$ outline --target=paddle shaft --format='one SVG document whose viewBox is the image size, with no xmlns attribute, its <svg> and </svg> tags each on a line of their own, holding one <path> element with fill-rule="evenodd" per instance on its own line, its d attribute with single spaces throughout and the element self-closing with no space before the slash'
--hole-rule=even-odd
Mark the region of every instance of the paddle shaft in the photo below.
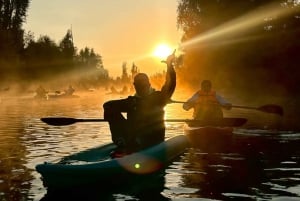
<svg viewBox="0 0 300 201">
<path fill-rule="evenodd" d="M 268 105 L 264 105 L 259 107 L 241 106 L 237 105 L 233 105 L 230 107 L 235 108 L 250 109 L 257 110 L 262 112 L 271 113 L 277 114 L 283 116 L 283 108 L 281 106 L 273 104 L 266 104 Z M 185 103 L 187 102 L 180 101 L 176 101 L 172 100 L 168 103 Z"/>
<path fill-rule="evenodd" d="M 247 106 L 243 106 L 233 105 L 230 107 L 234 108 L 238 108 L 247 109 L 251 109 L 258 110 L 259 108 Z"/>
<path fill-rule="evenodd" d="M 59 126 L 64 126 L 69 125 L 80 122 L 107 122 L 107 120 L 103 119 L 90 119 L 92 118 L 85 119 L 81 119 L 65 117 L 44 117 L 46 118 L 41 118 L 42 121 L 50 125 Z M 222 123 L 229 124 L 235 126 L 239 126 L 245 123 L 246 123 L 247 120 L 243 118 L 237 118 L 239 119 L 233 118 L 225 118 L 225 122 Z M 184 122 L 188 123 L 201 124 L 206 125 L 207 123 L 202 120 L 184 119 L 166 119 L 165 122 Z M 215 124 L 218 122 L 209 122 Z"/>
<path fill-rule="evenodd" d="M 107 122 L 107 120 L 103 119 L 92 119 L 86 118 L 88 119 L 82 119 L 72 118 L 70 119 L 74 119 L 75 122 Z"/>
<path fill-rule="evenodd" d="M 41 118 L 42 121 L 49 124 L 66 125 L 67 125 L 79 122 L 108 122 L 107 120 L 103 119 L 95 119 L 89 118 L 85 119 L 79 118 L 59 117 L 44 117 L 46 118 Z M 201 120 L 185 119 L 166 119 L 165 122 L 198 122 Z"/>
<path fill-rule="evenodd" d="M 230 107 L 234 108 L 238 108 L 251 109 L 255 109 L 255 110 L 259 109 L 259 108 L 247 106 L 243 106 L 233 105 Z M 177 101 L 171 100 L 170 103 L 183 103 L 183 104 L 188 102 L 181 101 Z"/>
<path fill-rule="evenodd" d="M 163 121 L 168 122 L 200 122 L 201 120 L 185 119 L 166 119 Z M 107 120 L 103 119 L 75 119 L 77 123 L 78 122 L 107 122 Z"/>
</svg>

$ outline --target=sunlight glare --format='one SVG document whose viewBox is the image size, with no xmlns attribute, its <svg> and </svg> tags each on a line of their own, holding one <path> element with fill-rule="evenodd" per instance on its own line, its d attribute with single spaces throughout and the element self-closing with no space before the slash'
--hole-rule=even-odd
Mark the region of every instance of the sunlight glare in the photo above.
<svg viewBox="0 0 300 201">
<path fill-rule="evenodd" d="M 166 59 L 166 57 L 170 55 L 172 52 L 172 50 L 170 46 L 166 44 L 160 44 L 157 46 L 156 47 L 153 53 L 154 56 L 159 58 L 160 59 Z"/>
<path fill-rule="evenodd" d="M 209 44 L 212 43 L 216 43 L 217 40 L 221 42 L 221 44 L 225 40 L 233 39 L 237 39 L 238 34 L 242 35 L 246 31 L 265 22 L 260 19 L 271 19 L 274 17 L 278 18 L 286 16 L 291 14 L 297 11 L 297 9 L 287 9 L 283 6 L 276 4 L 270 4 L 261 9 L 255 10 L 248 13 L 242 16 L 208 31 L 200 35 L 181 44 L 182 47 L 187 48 L 191 46 L 197 45 L 199 43 L 203 43 L 205 42 Z"/>
</svg>

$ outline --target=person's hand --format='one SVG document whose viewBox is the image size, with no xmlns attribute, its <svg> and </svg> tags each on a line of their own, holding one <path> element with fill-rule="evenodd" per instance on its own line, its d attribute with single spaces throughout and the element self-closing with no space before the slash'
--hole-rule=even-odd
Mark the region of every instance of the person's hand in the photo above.
<svg viewBox="0 0 300 201">
<path fill-rule="evenodd" d="M 171 55 L 169 55 L 165 61 L 162 61 L 162 62 L 167 64 L 167 66 L 173 66 L 173 65 L 175 61 L 175 56 L 176 48 Z"/>
<path fill-rule="evenodd" d="M 224 105 L 224 108 L 228 110 L 230 110 L 232 108 L 232 104 L 230 103 L 228 103 Z"/>
</svg>

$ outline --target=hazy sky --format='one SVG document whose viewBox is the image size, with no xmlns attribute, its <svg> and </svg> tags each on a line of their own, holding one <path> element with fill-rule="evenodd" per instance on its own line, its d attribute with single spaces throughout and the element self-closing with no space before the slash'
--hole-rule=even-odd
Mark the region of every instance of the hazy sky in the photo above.
<svg viewBox="0 0 300 201">
<path fill-rule="evenodd" d="M 160 43 L 166 43 L 175 48 L 179 46 L 181 34 L 176 25 L 177 11 L 177 0 L 171 0 L 83 0 L 32 0 L 27 14 L 27 20 L 24 26 L 25 30 L 33 32 L 36 40 L 41 35 L 47 35 L 58 43 L 65 35 L 68 29 L 72 27 L 74 43 L 79 50 L 85 47 L 94 48 L 95 52 L 99 54 L 103 57 L 104 67 L 109 70 L 111 76 L 121 75 L 122 63 L 126 60 L 129 70 L 133 61 L 139 67 L 140 71 L 148 73 L 160 72 L 165 69 L 165 65 L 159 63 L 157 58 L 145 57 L 152 53 L 154 48 Z"/>
</svg>

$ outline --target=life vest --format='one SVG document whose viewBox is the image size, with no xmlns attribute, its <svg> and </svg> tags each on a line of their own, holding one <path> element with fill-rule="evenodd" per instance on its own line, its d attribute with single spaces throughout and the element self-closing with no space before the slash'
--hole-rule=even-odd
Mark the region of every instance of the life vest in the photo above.
<svg viewBox="0 0 300 201">
<path fill-rule="evenodd" d="M 198 93 L 199 97 L 197 101 L 196 100 L 197 104 L 219 104 L 217 99 L 216 96 L 216 92 L 214 91 L 205 92 L 201 90 L 199 90 Z"/>
<path fill-rule="evenodd" d="M 204 92 L 206 91 L 199 90 L 198 93 L 199 97 L 194 106 L 194 113 L 193 115 L 194 119 L 207 120 L 213 120 L 223 118 L 223 113 L 220 105 L 216 97 L 216 92 L 214 91 Z"/>
</svg>

